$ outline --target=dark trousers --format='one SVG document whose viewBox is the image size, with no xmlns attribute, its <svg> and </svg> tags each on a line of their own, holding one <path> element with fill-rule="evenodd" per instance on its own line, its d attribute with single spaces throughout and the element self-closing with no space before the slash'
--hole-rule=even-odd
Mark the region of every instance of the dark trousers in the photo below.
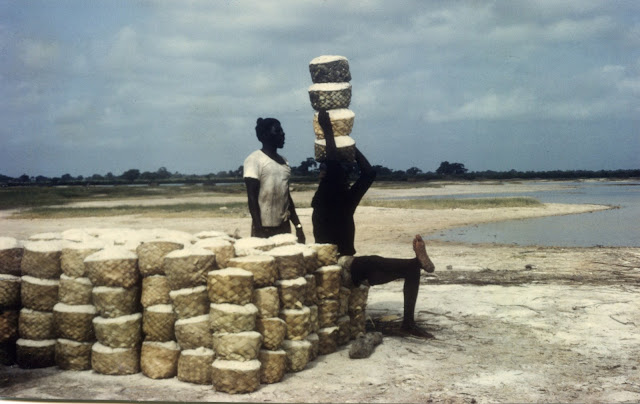
<svg viewBox="0 0 640 404">
<path fill-rule="evenodd" d="M 281 234 L 291 233 L 291 227 L 290 222 L 291 221 L 287 220 L 280 225 L 275 227 L 263 227 L 261 231 L 257 231 L 253 225 L 251 229 L 251 236 L 253 237 L 266 238 L 270 237 L 274 235 Z"/>
</svg>

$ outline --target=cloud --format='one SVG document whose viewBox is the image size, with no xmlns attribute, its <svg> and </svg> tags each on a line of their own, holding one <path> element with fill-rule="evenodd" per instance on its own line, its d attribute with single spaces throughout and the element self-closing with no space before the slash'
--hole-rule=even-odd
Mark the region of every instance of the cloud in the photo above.
<svg viewBox="0 0 640 404">
<path fill-rule="evenodd" d="M 40 70 L 48 69 L 49 68 L 57 63 L 60 53 L 59 46 L 56 42 L 50 41 L 45 41 L 33 39 L 25 39 L 21 45 L 20 58 L 25 67 L 29 69 Z"/>
</svg>

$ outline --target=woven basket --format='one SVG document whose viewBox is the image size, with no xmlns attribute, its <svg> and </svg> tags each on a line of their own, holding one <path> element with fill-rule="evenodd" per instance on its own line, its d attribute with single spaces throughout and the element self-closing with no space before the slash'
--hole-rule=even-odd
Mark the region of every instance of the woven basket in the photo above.
<svg viewBox="0 0 640 404">
<path fill-rule="evenodd" d="M 310 305 L 312 306 L 308 306 L 310 310 L 310 330 L 313 334 L 314 333 L 320 328 L 318 316 L 319 310 L 317 305 Z"/>
<path fill-rule="evenodd" d="M 341 286 L 340 291 L 338 298 L 339 303 L 338 314 L 339 317 L 343 316 L 348 315 L 349 309 L 349 303 L 351 292 L 350 288 L 342 287 Z"/>
<path fill-rule="evenodd" d="M 3 343 L 15 341 L 18 337 L 19 333 L 19 312 L 16 310 L 0 310 L 0 343 Z"/>
<path fill-rule="evenodd" d="M 88 278 L 73 278 L 66 275 L 62 274 L 60 278 L 59 289 L 59 302 L 72 305 L 85 305 L 92 304 L 92 294 L 93 286 Z"/>
<path fill-rule="evenodd" d="M 338 346 L 337 342 L 339 329 L 335 327 L 328 327 L 319 329 L 317 333 L 319 340 L 318 352 L 320 355 L 324 355 L 332 353 L 336 351 Z"/>
<path fill-rule="evenodd" d="M 351 266 L 353 262 L 354 258 L 353 256 L 342 256 L 338 259 L 338 263 L 342 268 L 342 286 L 350 288 L 350 289 L 355 287 L 352 280 L 351 271 Z"/>
<path fill-rule="evenodd" d="M 301 309 L 305 301 L 307 300 L 306 295 L 308 290 L 307 287 L 307 283 L 304 277 L 300 277 L 292 280 L 281 280 L 276 282 L 281 305 L 282 309 Z"/>
<path fill-rule="evenodd" d="M 277 287 L 272 286 L 256 289 L 254 290 L 252 302 L 258 308 L 258 317 L 263 318 L 277 317 L 280 310 L 280 299 Z"/>
<path fill-rule="evenodd" d="M 314 83 L 348 82 L 351 80 L 350 71 L 348 61 L 345 57 L 334 55 L 324 55 L 314 58 L 309 64 L 309 68 L 313 84 Z"/>
<path fill-rule="evenodd" d="M 307 306 L 300 309 L 285 309 L 280 312 L 280 316 L 285 322 L 287 327 L 286 335 L 286 339 L 293 340 L 304 340 L 310 332 L 310 310 Z"/>
<path fill-rule="evenodd" d="M 171 305 L 155 305 L 144 309 L 143 315 L 142 328 L 146 341 L 158 341 L 162 342 L 175 340 L 175 336 L 174 325 L 176 320 L 176 316 Z"/>
<path fill-rule="evenodd" d="M 182 289 L 170 292 L 169 294 L 173 307 L 174 312 L 176 313 L 177 319 L 183 319 L 208 314 L 210 305 L 206 286 L 199 286 L 194 288 Z"/>
<path fill-rule="evenodd" d="M 21 267 L 22 275 L 32 276 L 37 278 L 50 279 L 55 279 L 60 277 L 61 271 L 60 261 L 61 249 L 61 244 L 57 242 L 42 241 L 26 242 L 21 263 Z"/>
<path fill-rule="evenodd" d="M 303 253 L 295 246 L 284 246 L 275 248 L 267 252 L 267 254 L 274 257 L 278 274 L 278 279 L 283 280 L 294 279 L 306 275 L 306 269 L 304 263 Z"/>
<path fill-rule="evenodd" d="M 312 333 L 305 339 L 310 342 L 311 346 L 309 354 L 309 361 L 313 361 L 318 357 L 319 353 L 319 338 L 318 334 L 314 333 Z"/>
<path fill-rule="evenodd" d="M 320 328 L 322 328 L 334 326 L 338 318 L 339 302 L 338 300 L 330 299 L 319 300 L 318 307 L 318 323 Z"/>
<path fill-rule="evenodd" d="M 328 266 L 324 266 L 320 268 L 314 273 L 316 280 L 316 288 L 317 298 L 321 300 L 324 299 L 336 299 L 339 297 L 342 277 L 341 275 L 342 269 L 339 265 L 330 265 Z"/>
<path fill-rule="evenodd" d="M 203 248 L 212 252 L 215 254 L 215 262 L 216 268 L 224 268 L 230 266 L 229 262 L 235 255 L 235 251 L 234 244 L 223 238 L 211 238 L 200 240 L 194 244 L 194 247 Z"/>
<path fill-rule="evenodd" d="M 216 255 L 207 249 L 187 248 L 182 250 L 174 251 L 166 255 L 163 262 L 163 269 L 168 281 L 171 290 L 176 290 L 204 285 L 207 283 L 207 273 L 216 268 Z"/>
<path fill-rule="evenodd" d="M 96 316 L 97 312 L 93 305 L 68 305 L 63 303 L 59 303 L 54 306 L 53 315 L 56 334 L 58 338 L 68 339 L 80 342 L 90 342 L 95 340 L 92 320 Z"/>
<path fill-rule="evenodd" d="M 213 385 L 216 391 L 225 392 L 230 394 L 249 393 L 257 390 L 260 384 L 260 361 L 256 360 L 242 362 L 217 359 L 212 363 L 212 377 Z"/>
<path fill-rule="evenodd" d="M 152 241 L 144 242 L 135 249 L 138 256 L 138 264 L 141 276 L 145 277 L 153 275 L 163 275 L 163 260 L 166 255 L 175 250 L 182 249 L 184 245 L 181 243 L 163 240 L 156 240 Z"/>
<path fill-rule="evenodd" d="M 338 328 L 338 333 L 336 341 L 338 345 L 343 345 L 349 342 L 351 338 L 351 329 L 350 327 L 351 319 L 348 315 L 337 318 L 336 325 Z"/>
<path fill-rule="evenodd" d="M 134 287 L 128 288 L 99 286 L 92 289 L 92 300 L 100 316 L 110 318 L 119 317 L 136 313 L 140 311 L 138 299 L 139 293 L 139 287 Z"/>
<path fill-rule="evenodd" d="M 22 306 L 30 309 L 42 311 L 52 311 L 53 307 L 58 302 L 59 286 L 59 281 L 57 280 L 35 278 L 31 276 L 23 276 L 21 283 L 21 298 Z"/>
<path fill-rule="evenodd" d="M 66 339 L 57 339 L 55 346 L 55 361 L 57 366 L 64 370 L 73 370 L 78 371 L 91 369 L 91 350 L 93 343 L 91 342 L 79 342 Z"/>
<path fill-rule="evenodd" d="M 212 365 L 215 355 L 213 350 L 205 348 L 198 348 L 196 349 L 190 349 L 182 351 L 178 360 L 177 376 L 178 380 L 185 382 L 199 384 L 208 384 L 212 383 L 211 377 Z"/>
<path fill-rule="evenodd" d="M 318 255 L 317 251 L 309 246 L 305 245 L 302 250 L 303 254 L 303 259 L 306 273 L 311 274 L 321 266 L 318 259 Z"/>
<path fill-rule="evenodd" d="M 142 339 L 141 328 L 142 316 L 139 312 L 135 314 L 113 318 L 94 317 L 93 323 L 96 339 L 102 345 L 112 348 L 132 348 L 138 346 Z"/>
<path fill-rule="evenodd" d="M 31 340 L 43 340 L 54 339 L 56 335 L 53 316 L 53 312 L 49 311 L 37 311 L 25 308 L 19 311 L 18 331 L 21 338 Z"/>
<path fill-rule="evenodd" d="M 348 109 L 344 108 L 327 111 L 330 119 L 333 132 L 335 137 L 344 136 L 348 136 L 352 132 L 355 116 L 354 112 Z M 313 119 L 313 128 L 317 139 L 325 139 L 325 135 L 319 123 L 318 118 L 319 114 L 315 112 Z"/>
<path fill-rule="evenodd" d="M 337 264 L 338 257 L 338 252 L 337 245 L 333 244 L 320 244 L 316 243 L 309 246 L 314 249 L 317 253 L 317 259 L 320 266 L 326 266 L 333 265 Z"/>
<path fill-rule="evenodd" d="M 317 296 L 317 289 L 315 276 L 312 274 L 307 274 L 304 278 L 306 281 L 306 290 L 303 303 L 308 306 L 316 304 L 318 299 Z"/>
<path fill-rule="evenodd" d="M 308 90 L 310 100 L 312 108 L 317 111 L 346 108 L 350 105 L 352 93 L 352 87 L 350 83 L 346 82 L 332 82 L 330 83 L 320 83 L 311 85 Z"/>
<path fill-rule="evenodd" d="M 17 276 L 21 276 L 21 262 L 24 249 L 16 239 L 11 237 L 0 237 L 0 274 L 4 274 Z"/>
<path fill-rule="evenodd" d="M 351 319 L 350 324 L 350 334 L 352 338 L 355 338 L 362 334 L 366 333 L 366 313 L 364 310 L 359 312 L 352 312 L 349 314 Z"/>
<path fill-rule="evenodd" d="M 21 282 L 21 278 L 18 276 L 3 274 L 0 277 L 0 308 L 4 308 L 19 307 L 21 304 L 20 290 Z"/>
<path fill-rule="evenodd" d="M 239 257 L 244 256 L 252 255 L 256 255 L 256 251 L 268 251 L 274 248 L 275 244 L 268 239 L 255 237 L 246 237 L 237 240 L 234 244 L 235 255 Z"/>
<path fill-rule="evenodd" d="M 101 374 L 112 375 L 128 375 L 140 372 L 140 357 L 138 348 L 112 348 L 104 346 L 100 343 L 93 344 L 91 355 L 91 366 L 94 371 Z"/>
<path fill-rule="evenodd" d="M 160 342 L 146 341 L 142 344 L 140 358 L 140 367 L 143 374 L 148 377 L 154 379 L 164 379 L 176 376 L 178 361 L 180 354 L 180 346 L 174 342 Z"/>
<path fill-rule="evenodd" d="M 213 333 L 213 347 L 217 358 L 226 360 L 247 361 L 252 360 L 257 358 L 262 342 L 262 336 L 259 332 L 253 331 L 246 331 L 237 333 Z"/>
<path fill-rule="evenodd" d="M 311 343 L 306 340 L 295 341 L 289 340 L 284 340 L 281 348 L 286 352 L 286 368 L 288 372 L 297 372 L 303 370 L 306 366 L 310 359 Z"/>
<path fill-rule="evenodd" d="M 211 304 L 209 315 L 211 331 L 215 333 L 235 333 L 254 330 L 258 310 L 253 304 L 241 305 L 228 304 Z"/>
<path fill-rule="evenodd" d="M 55 366 L 55 339 L 43 340 L 30 340 L 21 338 L 16 341 L 16 362 L 20 368 L 41 368 Z"/>
<path fill-rule="evenodd" d="M 349 297 L 349 301 L 348 308 L 349 313 L 355 313 L 363 311 L 367 308 L 366 307 L 368 296 L 369 286 L 362 284 L 358 287 L 351 289 L 351 293 Z"/>
<path fill-rule="evenodd" d="M 251 302 L 253 293 L 253 275 L 251 272 L 237 268 L 226 268 L 226 269 L 211 271 L 208 274 L 207 287 L 209 299 L 212 303 L 227 303 L 243 305 Z"/>
<path fill-rule="evenodd" d="M 134 253 L 122 247 L 110 247 L 102 250 L 87 257 L 84 262 L 86 272 L 92 283 L 96 286 L 105 286 L 129 288 L 136 286 L 139 278 L 138 266 L 137 265 L 138 259 Z"/>
<path fill-rule="evenodd" d="M 253 273 L 253 282 L 255 288 L 261 288 L 273 285 L 277 277 L 277 272 L 275 258 L 268 255 L 248 255 L 250 256 L 236 257 L 229 260 L 229 266 L 243 269 Z"/>
<path fill-rule="evenodd" d="M 355 162 L 356 150 L 356 146 L 355 141 L 349 136 L 340 136 L 335 139 L 337 149 L 336 152 L 336 159 L 340 161 L 352 163 Z M 315 160 L 319 162 L 323 162 L 327 160 L 326 149 L 326 139 L 316 139 L 314 143 L 314 150 Z"/>
<path fill-rule="evenodd" d="M 260 377 L 261 384 L 270 384 L 280 382 L 283 378 L 286 372 L 286 352 L 282 350 L 260 350 L 258 358 L 261 364 Z"/>
<path fill-rule="evenodd" d="M 69 277 L 73 278 L 86 276 L 84 261 L 85 258 L 101 250 L 101 248 L 96 246 L 86 247 L 86 245 L 81 244 L 71 247 L 64 247 L 61 251 L 60 262 L 62 273 Z"/>
<path fill-rule="evenodd" d="M 280 318 L 273 317 L 275 318 L 262 318 L 256 320 L 256 329 L 263 337 L 262 348 L 269 350 L 276 350 L 280 349 L 282 343 L 286 336 L 287 326 L 285 321 Z"/>
<path fill-rule="evenodd" d="M 180 319 L 175 322 L 175 335 L 178 343 L 182 349 L 195 349 L 201 347 L 211 348 L 212 346 L 211 334 L 209 326 L 209 316 L 205 314 L 200 316 L 190 318 Z"/>
<path fill-rule="evenodd" d="M 154 275 L 143 278 L 140 301 L 143 307 L 147 307 L 159 304 L 170 304 L 171 300 L 169 294 L 171 290 L 166 275 Z"/>
</svg>

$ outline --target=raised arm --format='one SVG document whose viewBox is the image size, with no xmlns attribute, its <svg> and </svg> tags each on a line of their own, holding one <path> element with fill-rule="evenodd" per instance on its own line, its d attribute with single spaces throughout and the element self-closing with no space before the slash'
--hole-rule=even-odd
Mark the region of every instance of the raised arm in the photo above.
<svg viewBox="0 0 640 404">
<path fill-rule="evenodd" d="M 327 160 L 337 160 L 337 148 L 333 131 L 332 126 L 328 112 L 325 110 L 319 110 L 318 121 L 323 131 L 325 137 L 326 147 L 326 156 Z"/>
</svg>

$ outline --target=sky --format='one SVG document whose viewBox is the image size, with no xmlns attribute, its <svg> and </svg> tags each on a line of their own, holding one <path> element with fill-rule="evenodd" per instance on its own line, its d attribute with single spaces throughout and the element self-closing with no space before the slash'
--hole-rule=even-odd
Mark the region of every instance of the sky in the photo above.
<svg viewBox="0 0 640 404">
<path fill-rule="evenodd" d="M 308 62 L 320 55 L 342 55 L 349 60 L 355 121 L 351 136 L 372 164 L 403 170 L 413 167 L 434 172 L 442 161 L 459 162 L 471 171 L 615 170 L 640 168 L 640 2 L 633 0 L 603 1 L 581 0 L 495 1 L 355 0 L 264 0 L 172 1 L 0 0 L 0 174 L 11 176 L 120 174 L 131 168 L 152 172 L 162 167 L 185 174 L 207 174 L 239 168 L 248 154 L 261 147 L 254 132 L 257 117 L 274 117 L 281 121 L 287 140 L 281 152 L 293 166 L 314 155 L 313 113 L 307 92 L 311 82 Z"/>
</svg>

